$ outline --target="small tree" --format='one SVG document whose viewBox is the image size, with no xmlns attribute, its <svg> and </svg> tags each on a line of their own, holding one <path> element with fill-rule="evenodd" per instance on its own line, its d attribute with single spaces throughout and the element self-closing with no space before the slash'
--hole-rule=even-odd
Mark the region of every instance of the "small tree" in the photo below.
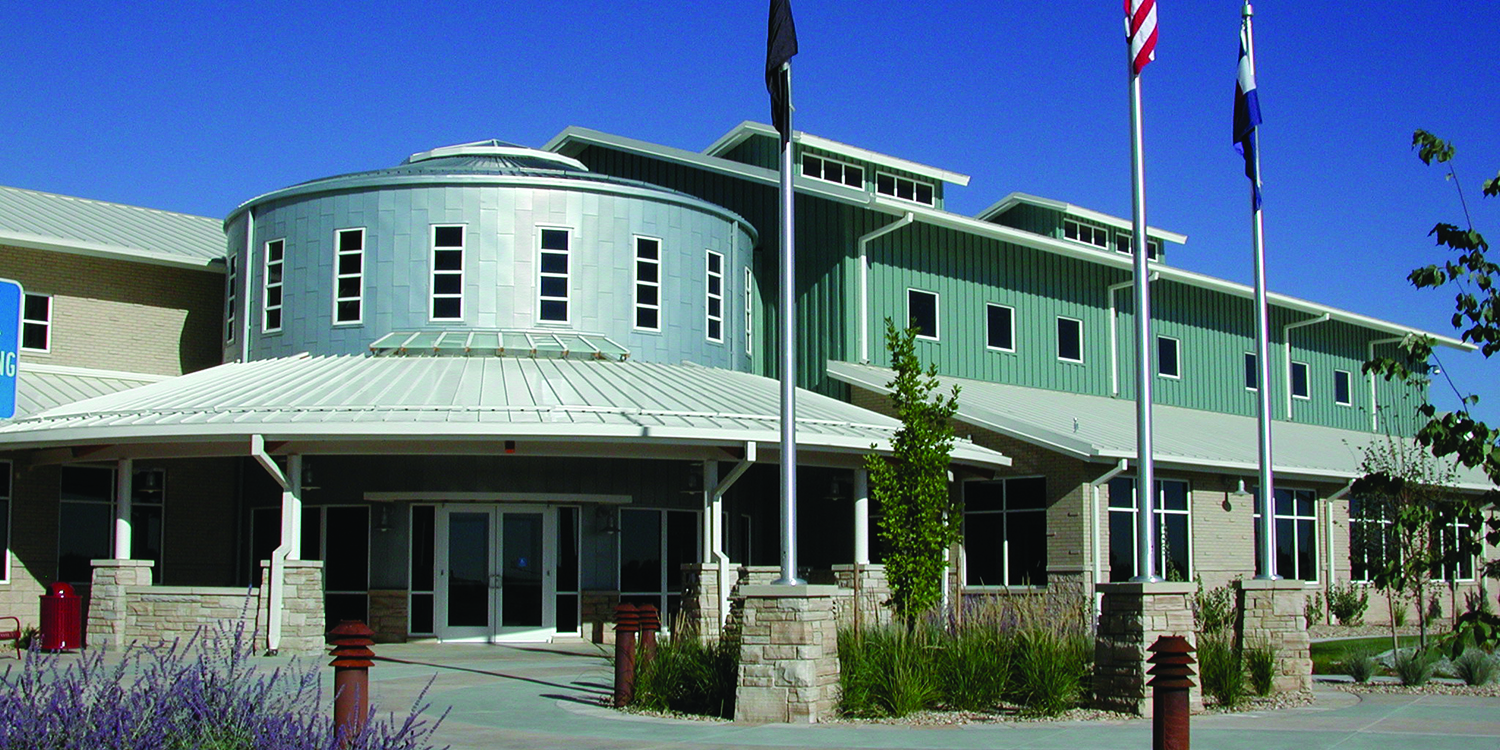
<svg viewBox="0 0 1500 750">
<path fill-rule="evenodd" d="M 890 319 L 886 320 L 886 342 L 896 377 L 889 383 L 891 403 L 901 424 L 892 439 L 892 454 L 887 458 L 872 454 L 865 456 L 872 496 L 881 509 L 879 535 L 889 548 L 884 560 L 897 615 L 910 626 L 917 616 L 940 603 L 946 574 L 944 552 L 959 540 L 959 524 L 962 517 L 962 503 L 949 492 L 947 473 L 955 434 L 949 421 L 957 411 L 958 386 L 946 395 L 940 393 L 935 364 L 924 372 L 915 349 L 916 329 L 898 330 Z"/>
</svg>

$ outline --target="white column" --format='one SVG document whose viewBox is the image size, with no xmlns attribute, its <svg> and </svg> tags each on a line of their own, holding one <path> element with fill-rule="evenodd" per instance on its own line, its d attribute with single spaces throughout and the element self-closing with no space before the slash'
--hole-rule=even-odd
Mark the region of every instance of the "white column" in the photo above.
<svg viewBox="0 0 1500 750">
<path fill-rule="evenodd" d="M 869 546 L 869 507 L 868 472 L 863 468 L 854 470 L 852 492 L 854 499 L 854 564 L 859 565 L 866 565 L 870 563 Z"/>
<path fill-rule="evenodd" d="M 722 499 L 716 492 L 718 483 L 718 462 L 714 460 L 704 460 L 703 465 L 702 481 L 703 489 L 702 547 L 701 562 L 705 564 L 715 563 L 715 551 L 722 551 L 722 523 L 721 519 Z"/>
<path fill-rule="evenodd" d="M 282 544 L 288 548 L 287 560 L 301 560 L 302 512 L 301 485 L 302 481 L 302 456 L 298 454 L 289 454 L 287 461 L 287 487 L 283 490 L 282 507 Z"/>
<path fill-rule="evenodd" d="M 131 513 L 131 505 L 133 490 L 133 460 L 129 458 L 118 459 L 116 469 L 114 543 L 114 559 L 119 560 L 131 559 L 132 538 Z"/>
</svg>

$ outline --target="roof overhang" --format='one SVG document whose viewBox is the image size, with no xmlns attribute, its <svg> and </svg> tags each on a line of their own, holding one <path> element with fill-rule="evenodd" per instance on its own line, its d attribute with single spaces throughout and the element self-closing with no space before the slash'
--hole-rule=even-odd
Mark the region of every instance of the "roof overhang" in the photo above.
<svg viewBox="0 0 1500 750">
<path fill-rule="evenodd" d="M 975 218 L 987 222 L 1019 205 L 1031 205 L 1061 212 L 1068 215 L 1086 219 L 1121 230 L 1132 231 L 1134 226 L 1130 220 L 1110 215 L 1064 202 L 1020 192 L 1013 192 L 979 213 Z M 1146 236 L 1184 245 L 1189 237 L 1182 234 L 1148 226 Z"/>
<path fill-rule="evenodd" d="M 128 261 L 153 265 L 219 273 L 225 273 L 225 262 L 222 257 L 214 258 L 165 253 L 151 250 L 9 231 L 0 231 L 0 245 L 36 250 L 65 253 L 89 257 Z"/>
<path fill-rule="evenodd" d="M 965 186 L 971 181 L 970 176 L 888 155 L 794 130 L 792 140 L 800 145 L 906 172 L 934 180 Z M 779 133 L 773 126 L 751 121 L 744 121 L 702 151 L 706 156 L 718 157 L 754 136 L 779 138 Z"/>
</svg>

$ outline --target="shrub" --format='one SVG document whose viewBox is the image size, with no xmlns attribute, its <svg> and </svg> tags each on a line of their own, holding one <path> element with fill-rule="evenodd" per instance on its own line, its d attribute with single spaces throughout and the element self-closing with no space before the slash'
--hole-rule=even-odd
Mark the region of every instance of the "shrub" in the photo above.
<svg viewBox="0 0 1500 750">
<path fill-rule="evenodd" d="M 841 632 L 838 647 L 841 665 L 840 680 L 841 691 L 840 710 L 849 715 L 864 717 L 901 716 L 936 706 L 943 695 L 933 668 L 933 652 L 937 650 L 930 641 L 931 630 L 921 628 L 909 630 L 900 624 L 887 627 L 867 629 L 862 632 L 847 630 Z"/>
<path fill-rule="evenodd" d="M 1260 641 L 1247 646 L 1243 651 L 1243 661 L 1249 677 L 1250 686 L 1256 695 L 1265 696 L 1271 694 L 1277 667 L 1277 656 L 1276 649 L 1268 643 Z"/>
<path fill-rule="evenodd" d="M 1013 646 L 1008 634 L 986 623 L 965 623 L 950 637 L 945 639 L 935 653 L 936 671 L 942 694 L 942 701 L 949 709 L 964 710 L 983 710 L 993 708 L 1004 698 L 1012 665 Z"/>
<path fill-rule="evenodd" d="M 652 659 L 637 665 L 636 690 L 632 704 L 643 708 L 674 711 L 683 713 L 733 718 L 735 697 L 737 688 L 738 644 L 730 639 L 718 639 L 705 643 L 687 618 L 679 618 L 672 638 L 660 641 Z"/>
<path fill-rule="evenodd" d="M 1021 707 L 1022 714 L 1052 716 L 1060 714 L 1078 704 L 1084 677 L 1088 674 L 1090 643 L 1086 639 L 1044 628 L 1035 627 L 1023 630 L 1016 639 L 1016 664 L 1012 697 Z"/>
<path fill-rule="evenodd" d="M 1468 648 L 1458 658 L 1451 661 L 1455 673 L 1466 685 L 1475 686 L 1484 685 L 1495 680 L 1500 674 L 1500 659 L 1477 648 Z"/>
<path fill-rule="evenodd" d="M 1435 651 L 1418 649 L 1401 649 L 1394 655 L 1394 670 L 1403 685 L 1412 686 L 1421 686 L 1427 684 L 1434 675 L 1439 658 Z"/>
<path fill-rule="evenodd" d="M 1304 613 L 1305 626 L 1309 628 L 1321 621 L 1323 618 L 1323 600 L 1320 594 L 1315 593 L 1306 598 L 1304 605 Z"/>
<path fill-rule="evenodd" d="M 105 666 L 103 649 L 89 649 L 82 657 L 65 662 L 55 656 L 28 651 L 19 667 L 0 674 L 0 747 L 47 748 L 51 750 L 118 748 L 133 750 L 169 750 L 196 748 L 285 750 L 342 747 L 352 750 L 385 750 L 429 748 L 431 736 L 442 719 L 430 723 L 419 715 L 423 706 L 415 706 L 403 721 L 372 715 L 362 732 L 353 737 L 338 737 L 319 689 L 320 665 L 314 662 L 264 673 L 250 664 L 251 646 L 242 631 L 204 630 L 188 642 L 153 648 L 128 647 L 117 664 Z"/>
<path fill-rule="evenodd" d="M 1352 583 L 1342 585 L 1334 584 L 1329 587 L 1327 594 L 1327 602 L 1329 611 L 1341 624 L 1354 626 L 1362 624 L 1363 617 L 1368 607 L 1369 596 L 1366 587 L 1356 586 Z"/>
<path fill-rule="evenodd" d="M 1245 684 L 1244 671 L 1240 656 L 1234 647 L 1231 634 L 1221 633 L 1201 633 L 1198 644 L 1198 658 L 1203 691 L 1217 701 L 1221 706 L 1235 707 L 1245 699 Z"/>
<path fill-rule="evenodd" d="M 1391 605 L 1391 620 L 1394 627 L 1400 628 L 1406 626 L 1409 614 L 1405 602 L 1399 599 L 1393 599 Z"/>
<path fill-rule="evenodd" d="M 1339 663 L 1340 670 L 1350 676 L 1356 683 L 1365 684 L 1376 674 L 1379 667 L 1375 654 L 1368 649 L 1359 649 L 1349 653 L 1344 660 Z"/>
<path fill-rule="evenodd" d="M 1193 602 L 1193 608 L 1196 628 L 1199 633 L 1215 633 L 1222 632 L 1233 626 L 1237 614 L 1233 588 L 1228 584 L 1205 591 L 1201 577 L 1196 577 L 1197 587 Z"/>
</svg>

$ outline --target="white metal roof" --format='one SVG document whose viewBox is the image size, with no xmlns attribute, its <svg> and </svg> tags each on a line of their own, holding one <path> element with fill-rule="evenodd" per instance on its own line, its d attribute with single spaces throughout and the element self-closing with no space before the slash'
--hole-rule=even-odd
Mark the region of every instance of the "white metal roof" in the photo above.
<svg viewBox="0 0 1500 750">
<path fill-rule="evenodd" d="M 1137 459 L 1135 401 L 1085 395 L 941 376 L 943 390 L 960 385 L 958 419 L 1032 444 L 1087 460 Z M 1155 458 L 1159 463 L 1200 470 L 1252 473 L 1259 471 L 1256 418 L 1161 405 L 1153 406 Z M 1276 473 L 1305 479 L 1346 480 L 1361 476 L 1359 469 L 1367 444 L 1385 437 L 1378 434 L 1279 421 L 1273 422 L 1273 469 Z M 828 374 L 836 379 L 864 389 L 885 393 L 892 374 L 888 369 L 862 364 L 829 362 Z M 1481 472 L 1460 468 L 1460 487 L 1484 491 L 1493 488 Z"/>
<path fill-rule="evenodd" d="M 1132 220 L 1114 216 L 1068 203 L 1020 192 L 1013 192 L 979 213 L 976 218 L 981 221 L 989 221 L 1018 205 L 1025 204 L 1051 209 L 1073 216 L 1090 220 L 1119 229 L 1129 231 L 1133 230 Z M 1188 239 L 1186 235 L 1148 226 L 1147 236 L 1183 245 Z"/>
<path fill-rule="evenodd" d="M 27 363 L 22 362 L 18 374 L 15 418 L 24 418 L 59 406 L 138 387 L 166 379 L 166 376 Z"/>
<path fill-rule="evenodd" d="M 868 192 L 794 175 L 794 185 L 797 192 L 878 211 L 896 217 L 912 214 L 916 221 L 1128 271 L 1132 269 L 1133 262 L 1130 256 L 1043 235 Z M 549 141 L 544 148 L 575 156 L 590 144 L 674 162 L 771 186 L 779 185 L 779 175 L 775 171 L 724 159 L 578 127 L 570 126 Z M 1315 315 L 1329 314 L 1332 319 L 1395 335 L 1419 334 L 1429 336 L 1438 344 L 1466 351 L 1474 350 L 1477 346 L 1451 337 L 1270 291 L 1268 298 L 1272 305 Z M 1153 264 L 1161 280 L 1172 281 L 1248 299 L 1254 299 L 1254 287 L 1162 264 Z"/>
<path fill-rule="evenodd" d="M 929 178 L 966 187 L 970 181 L 970 176 L 888 155 L 794 130 L 792 140 L 798 144 L 851 158 Z M 702 151 L 704 155 L 718 157 L 751 137 L 760 136 L 779 137 L 779 133 L 773 126 L 752 121 L 744 121 Z"/>
<path fill-rule="evenodd" d="M 9 187 L 0 186 L 0 244 L 180 267 L 203 269 L 225 257 L 226 243 L 221 221 L 217 219 Z M 214 264 L 214 270 L 222 270 L 222 264 Z"/>
<path fill-rule="evenodd" d="M 560 443 L 627 442 L 666 445 L 732 446 L 752 440 L 772 448 L 779 440 L 779 383 L 769 378 L 703 366 L 578 360 L 444 357 L 295 357 L 224 365 L 135 389 L 62 406 L 0 426 L 0 450 L 111 444 L 215 442 L 261 435 L 268 441 L 470 441 L 525 440 Z M 898 424 L 892 419 L 822 395 L 798 391 L 798 446 L 832 453 L 863 454 L 874 444 L 885 446 Z M 1008 457 L 965 442 L 954 451 L 956 462 L 992 469 L 1010 464 Z"/>
</svg>

